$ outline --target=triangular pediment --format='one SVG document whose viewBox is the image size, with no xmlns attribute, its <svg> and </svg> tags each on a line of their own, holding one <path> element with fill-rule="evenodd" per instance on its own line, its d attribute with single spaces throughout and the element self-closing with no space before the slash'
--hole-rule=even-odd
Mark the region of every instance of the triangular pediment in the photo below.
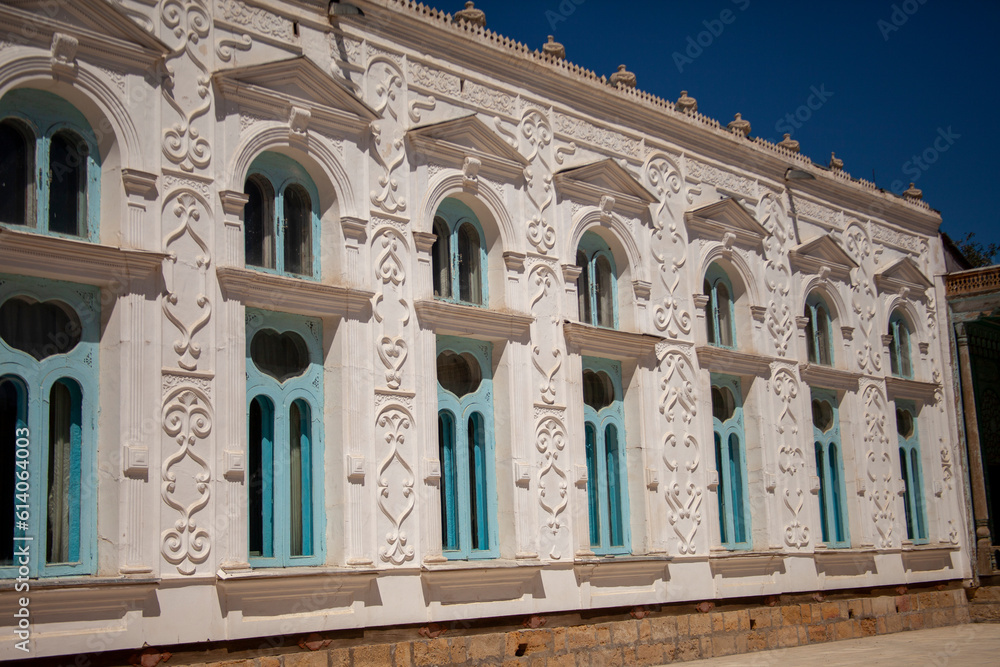
<svg viewBox="0 0 1000 667">
<path fill-rule="evenodd" d="M 753 245 L 759 244 L 761 240 L 770 235 L 767 231 L 747 209 L 732 197 L 727 197 L 718 201 L 695 208 L 685 212 L 685 221 L 691 230 L 706 237 L 721 240 L 728 234 L 732 234 L 743 243 Z"/>
<path fill-rule="evenodd" d="M 78 39 L 82 45 L 92 44 L 101 47 L 102 52 L 116 54 L 115 47 L 126 45 L 159 55 L 169 53 L 169 48 L 156 37 L 130 18 L 126 10 L 119 5 L 102 0 L 75 0 L 71 2 L 53 2 L 49 0 L 6 0 L 0 7 L 0 22 L 13 23 L 19 26 L 32 25 L 38 38 L 48 41 L 52 38 L 42 27 L 49 28 L 51 33 L 60 32 Z M 128 57 L 128 53 L 115 55 Z"/>
<path fill-rule="evenodd" d="M 806 273 L 820 273 L 824 266 L 840 277 L 846 279 L 850 271 L 858 266 L 853 260 L 830 235 L 823 235 L 801 244 L 790 251 L 790 260 L 794 269 Z"/>
<path fill-rule="evenodd" d="M 509 144 L 475 115 L 469 115 L 412 129 L 407 133 L 411 140 L 422 152 L 440 152 L 447 147 L 451 153 L 462 156 L 471 156 L 483 159 L 497 159 L 523 166 L 527 164 L 526 158 Z"/>
<path fill-rule="evenodd" d="M 632 174 L 613 159 L 609 158 L 577 167 L 572 167 L 558 172 L 555 177 L 557 185 L 567 192 L 576 191 L 584 195 L 586 199 L 593 199 L 595 195 L 609 195 L 621 200 L 644 206 L 657 202 L 657 197 L 641 184 Z"/>
<path fill-rule="evenodd" d="M 880 291 L 898 292 L 904 287 L 911 291 L 922 293 L 933 284 L 923 273 L 915 261 L 909 256 L 904 256 L 875 275 L 876 282 Z"/>
<path fill-rule="evenodd" d="M 254 98 L 267 97 L 311 109 L 322 107 L 335 112 L 343 112 L 366 121 L 376 120 L 379 116 L 344 84 L 304 55 L 274 62 L 219 71 L 213 76 L 216 82 L 226 95 L 252 104 Z"/>
</svg>

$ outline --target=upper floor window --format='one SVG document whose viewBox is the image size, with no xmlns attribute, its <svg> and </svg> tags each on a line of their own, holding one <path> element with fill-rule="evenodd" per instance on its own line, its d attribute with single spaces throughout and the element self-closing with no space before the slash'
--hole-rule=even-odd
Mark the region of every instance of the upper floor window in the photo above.
<svg viewBox="0 0 1000 667">
<path fill-rule="evenodd" d="M 577 281 L 579 309 L 579 319 L 583 323 L 610 328 L 617 328 L 617 318 L 616 269 L 613 256 L 607 243 L 594 232 L 587 232 L 582 236 L 577 252 L 576 262 L 581 271 Z"/>
<path fill-rule="evenodd" d="M 442 545 L 445 557 L 455 559 L 495 558 L 499 555 L 498 538 L 491 365 L 492 346 L 488 343 L 439 335 L 437 344 L 438 414 L 439 454 L 441 466 L 441 503 Z"/>
<path fill-rule="evenodd" d="M 711 377 L 712 385 L 711 392 L 715 454 L 718 477 L 718 500 L 721 545 L 731 549 L 749 549 L 751 545 L 749 526 L 750 522 L 742 399 L 739 378 L 713 373 Z"/>
<path fill-rule="evenodd" d="M 434 216 L 433 231 L 436 236 L 432 251 L 433 289 L 436 298 L 470 304 L 487 305 L 487 284 L 484 277 L 487 259 L 483 229 L 474 212 L 458 199 L 449 198 L 444 200 Z"/>
<path fill-rule="evenodd" d="M 630 539 L 625 451 L 625 433 L 620 364 L 608 360 L 584 357 L 583 364 L 584 426 L 588 480 L 588 508 L 590 543 L 595 554 L 630 553 Z"/>
<path fill-rule="evenodd" d="M 100 157 L 94 133 L 82 114 L 60 97 L 43 91 L 20 89 L 8 93 L 0 103 L 0 223 L 27 227 L 40 232 L 96 240 L 100 205 Z"/>
<path fill-rule="evenodd" d="M 245 184 L 245 193 L 249 198 L 244 210 L 245 262 L 248 266 L 299 276 L 315 278 L 319 276 L 318 255 L 319 226 L 318 203 L 318 192 L 313 181 L 301 166 L 286 156 L 273 153 L 264 153 L 252 162 Z"/>
<path fill-rule="evenodd" d="M 814 291 L 806 300 L 804 315 L 808 320 L 806 327 L 806 338 L 808 349 L 808 359 L 810 363 L 825 365 L 831 365 L 833 360 L 832 347 L 832 328 L 829 308 L 823 298 Z"/>
<path fill-rule="evenodd" d="M 93 572 L 96 542 L 96 480 L 99 296 L 95 288 L 50 281 L 5 277 L 0 282 L 0 453 L 0 577 L 15 577 L 23 564 L 31 577 L 66 576 Z M 25 563 L 15 558 L 15 545 L 30 544 L 34 556 Z"/>
<path fill-rule="evenodd" d="M 890 339 L 889 348 L 891 374 L 898 377 L 909 378 L 913 377 L 910 350 L 910 328 L 908 323 L 901 313 L 897 310 L 892 313 L 889 321 L 888 334 Z"/>
<path fill-rule="evenodd" d="M 845 516 L 845 490 L 841 449 L 838 408 L 835 393 L 827 390 L 812 389 L 812 413 L 814 448 L 817 472 L 820 483 L 820 505 L 823 542 L 832 547 L 844 547 L 849 546 L 848 530 Z"/>
<path fill-rule="evenodd" d="M 915 405 L 908 402 L 898 401 L 896 405 L 896 419 L 899 448 L 901 474 L 904 485 L 904 500 L 907 537 L 914 542 L 924 542 L 928 539 L 923 491 L 919 443 Z"/>
<path fill-rule="evenodd" d="M 320 346 L 321 322 L 308 318 L 248 309 L 247 346 L 248 522 L 250 563 L 256 566 L 285 566 L 318 564 L 323 562 L 323 425 L 321 417 L 323 408 L 322 369 Z"/>
<path fill-rule="evenodd" d="M 709 298 L 706 308 L 706 321 L 708 344 L 721 347 L 732 348 L 736 346 L 733 287 L 728 275 L 714 262 L 708 269 L 705 276 L 703 288 L 704 292 Z"/>
</svg>

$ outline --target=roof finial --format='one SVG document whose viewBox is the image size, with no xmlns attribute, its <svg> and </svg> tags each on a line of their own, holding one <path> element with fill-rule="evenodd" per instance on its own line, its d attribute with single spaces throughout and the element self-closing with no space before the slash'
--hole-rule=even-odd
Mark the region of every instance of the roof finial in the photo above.
<svg viewBox="0 0 1000 667">
<path fill-rule="evenodd" d="M 902 193 L 904 198 L 911 200 L 922 200 L 922 190 L 915 188 L 914 182 L 911 182 L 908 189 Z"/>
<path fill-rule="evenodd" d="M 836 158 L 835 153 L 831 151 L 831 157 L 829 165 L 830 169 L 835 171 L 839 171 L 843 169 L 844 164 L 843 160 Z"/>
<path fill-rule="evenodd" d="M 734 120 L 728 123 L 727 127 L 731 132 L 742 135 L 746 137 L 751 133 L 751 126 L 750 122 L 742 118 L 741 113 L 736 113 Z"/>
<path fill-rule="evenodd" d="M 454 14 L 454 21 L 465 21 L 481 28 L 485 28 L 486 24 L 485 13 L 481 10 L 475 8 L 472 1 L 465 2 L 465 9 L 459 11 Z"/>
<path fill-rule="evenodd" d="M 610 80 L 611 85 L 616 86 L 620 85 L 624 87 L 635 88 L 636 86 L 636 75 L 633 73 L 626 70 L 626 64 L 620 64 L 616 72 L 611 75 Z"/>
<path fill-rule="evenodd" d="M 678 99 L 675 105 L 675 108 L 683 113 L 690 114 L 697 112 L 698 107 L 696 98 L 688 96 L 688 90 L 682 90 L 681 95 Z"/>
<path fill-rule="evenodd" d="M 542 49 L 543 53 L 553 58 L 560 59 L 564 59 L 566 54 L 565 51 L 565 47 L 560 43 L 554 41 L 554 36 L 549 34 L 547 43 L 543 45 Z"/>
<path fill-rule="evenodd" d="M 786 149 L 794 153 L 800 153 L 800 143 L 796 140 L 790 139 L 790 133 L 785 133 L 782 141 L 777 144 L 777 145 Z"/>
</svg>

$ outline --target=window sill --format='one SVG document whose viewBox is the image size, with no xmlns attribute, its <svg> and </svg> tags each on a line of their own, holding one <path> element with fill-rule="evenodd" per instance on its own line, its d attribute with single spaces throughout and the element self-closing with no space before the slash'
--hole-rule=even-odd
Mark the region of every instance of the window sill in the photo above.
<svg viewBox="0 0 1000 667">
<path fill-rule="evenodd" d="M 4 272 L 107 287 L 119 287 L 130 278 L 142 278 L 160 271 L 163 261 L 169 256 L 163 253 L 108 246 L 82 240 L 63 238 L 0 227 L 0 263 Z"/>
<path fill-rule="evenodd" d="M 422 327 L 439 335 L 452 335 L 487 340 L 493 342 L 526 339 L 529 334 L 531 324 L 535 319 L 532 315 L 508 311 L 497 311 L 482 307 L 437 300 L 423 300 L 415 303 L 415 310 Z"/>
<path fill-rule="evenodd" d="M 368 319 L 374 292 L 341 286 L 318 283 L 314 281 L 236 267 L 217 267 L 216 273 L 226 300 L 240 301 L 245 306 L 310 316 L 347 317 L 358 319 Z"/>
<path fill-rule="evenodd" d="M 656 345 L 666 339 L 657 336 L 605 328 L 566 320 L 564 324 L 564 333 L 568 346 L 583 355 L 614 359 L 622 361 L 633 360 L 655 353 Z"/>
<path fill-rule="evenodd" d="M 888 376 L 884 379 L 886 383 L 887 399 L 892 400 L 900 399 L 917 401 L 929 404 L 934 402 L 934 393 L 941 388 L 940 384 L 919 381 L 892 376 Z"/>
<path fill-rule="evenodd" d="M 111 576 L 78 576 L 46 579 L 28 580 L 29 591 L 16 591 L 16 579 L 8 579 L 0 583 L 0 603 L 5 599 L 9 602 L 20 597 L 30 597 L 33 623 L 53 623 L 79 621 L 81 610 L 87 610 L 87 617 L 93 619 L 122 619 L 128 611 L 147 608 L 161 581 L 158 577 L 145 575 L 137 577 Z"/>
<path fill-rule="evenodd" d="M 828 366 L 809 363 L 800 363 L 799 366 L 801 379 L 810 386 L 849 391 L 857 391 L 863 374 L 847 371 Z"/>
<path fill-rule="evenodd" d="M 316 566 L 300 566 L 284 568 L 263 568 L 233 571 L 218 571 L 217 584 L 228 608 L 241 610 L 244 617 L 255 616 L 260 617 L 336 609 L 350 608 L 358 599 L 364 599 L 374 585 L 377 574 L 375 568 L 351 568 Z"/>
<path fill-rule="evenodd" d="M 536 593 L 540 586 L 540 572 L 545 566 L 537 560 L 529 563 L 504 559 L 485 561 L 450 561 L 440 564 L 424 562 L 421 566 L 421 577 L 426 587 L 428 601 L 435 601 L 444 604 L 460 604 L 514 600 L 530 593 Z"/>
<path fill-rule="evenodd" d="M 788 362 L 792 360 L 781 359 L 720 347 L 708 345 L 696 346 L 699 364 L 703 368 L 713 372 L 734 375 L 753 375 L 761 377 L 769 377 L 771 363 L 777 361 Z"/>
</svg>

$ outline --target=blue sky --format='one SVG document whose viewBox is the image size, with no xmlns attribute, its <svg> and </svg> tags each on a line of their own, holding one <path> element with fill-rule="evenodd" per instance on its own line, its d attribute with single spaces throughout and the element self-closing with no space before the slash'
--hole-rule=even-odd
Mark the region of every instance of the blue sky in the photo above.
<svg viewBox="0 0 1000 667">
<path fill-rule="evenodd" d="M 674 101 L 683 88 L 698 100 L 699 111 L 726 124 L 737 111 L 752 123 L 752 134 L 776 141 L 787 131 L 801 144 L 803 154 L 824 165 L 834 150 L 852 176 L 873 179 L 879 187 L 899 193 L 913 180 L 924 193 L 924 200 L 943 215 L 942 229 L 956 240 L 972 230 L 980 243 L 1000 242 L 1000 216 L 992 207 L 993 191 L 1000 183 L 1000 94 L 998 90 L 1000 1 L 945 2 L 941 0 L 801 2 L 793 3 L 759 0 L 658 1 L 610 2 L 606 0 L 478 0 L 475 7 L 485 10 L 488 28 L 539 49 L 550 33 L 567 48 L 567 60 L 609 76 L 624 62 L 637 76 L 640 89 Z M 465 3 L 435 1 L 430 4 L 453 13 Z"/>
</svg>

